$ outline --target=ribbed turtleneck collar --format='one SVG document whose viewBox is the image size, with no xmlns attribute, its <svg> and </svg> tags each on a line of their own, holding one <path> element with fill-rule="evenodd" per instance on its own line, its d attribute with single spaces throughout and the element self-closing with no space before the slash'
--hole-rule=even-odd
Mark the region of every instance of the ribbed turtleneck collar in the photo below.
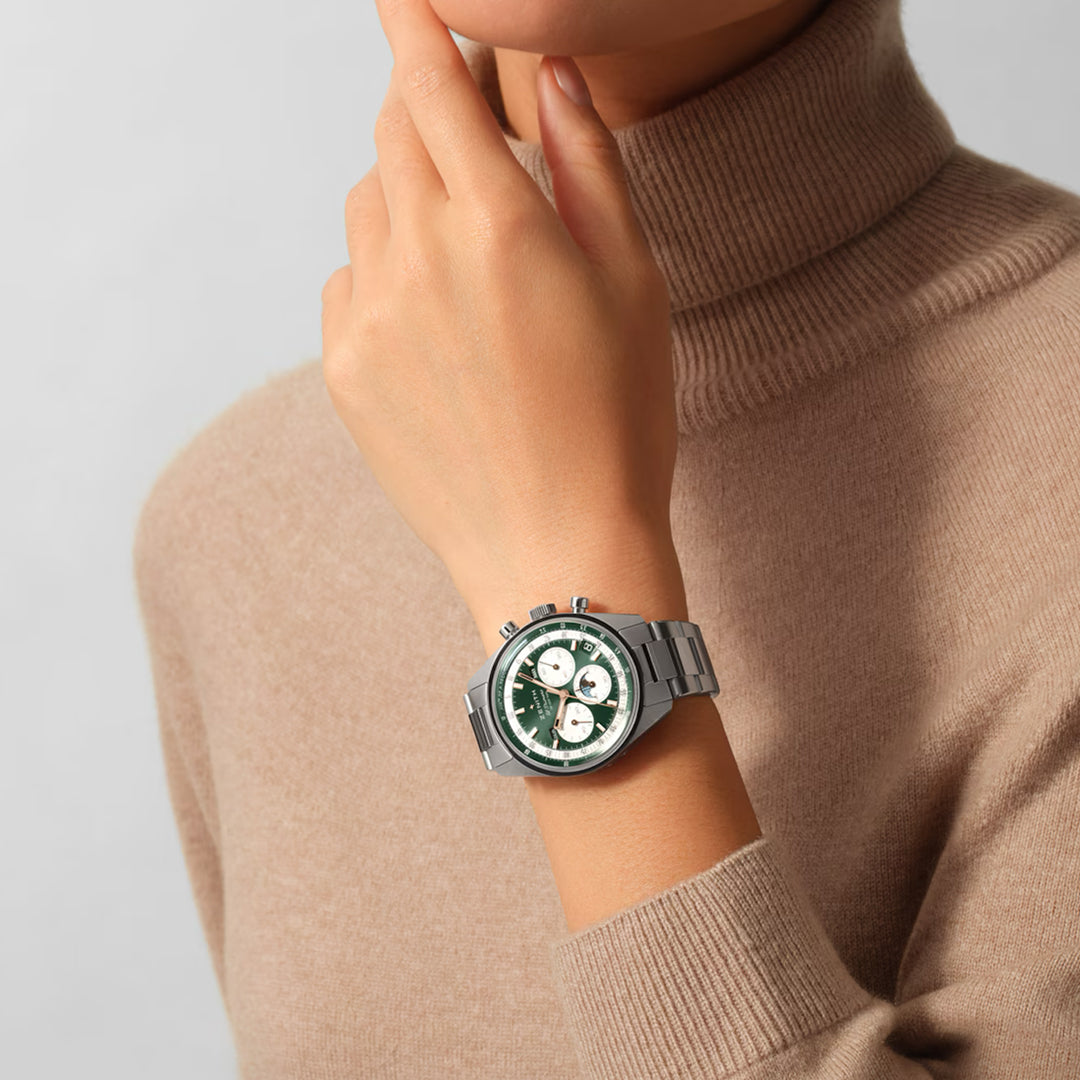
<svg viewBox="0 0 1080 1080">
<path fill-rule="evenodd" d="M 632 198 L 655 256 L 668 282 L 673 314 L 700 307 L 776 277 L 836 247 L 867 229 L 919 189 L 941 166 L 956 144 L 953 129 L 915 71 L 902 31 L 899 0 L 829 0 L 816 16 L 784 45 L 760 61 L 653 116 L 613 130 L 627 169 Z M 477 84 L 501 124 L 510 149 L 552 203 L 551 175 L 539 144 L 511 135 L 503 110 L 493 47 L 462 37 L 459 45 Z M 711 378 L 718 374 L 698 358 L 698 371 L 677 370 L 677 378 Z"/>
</svg>

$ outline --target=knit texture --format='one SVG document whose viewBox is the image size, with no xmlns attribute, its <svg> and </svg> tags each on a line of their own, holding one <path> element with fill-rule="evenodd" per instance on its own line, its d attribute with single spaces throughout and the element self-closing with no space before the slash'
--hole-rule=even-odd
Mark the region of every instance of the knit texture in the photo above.
<svg viewBox="0 0 1080 1080">
<path fill-rule="evenodd" d="M 963 147 L 918 77 L 904 44 L 898 0 L 834 0 L 770 57 L 653 117 L 616 130 L 640 219 L 670 288 L 680 442 L 670 512 L 692 619 L 701 625 L 721 685 L 716 701 L 763 835 L 695 876 L 570 934 L 524 784 L 485 771 L 460 698 L 466 679 L 485 659 L 477 629 L 443 566 L 393 509 L 334 411 L 315 359 L 249 391 L 172 457 L 144 503 L 135 540 L 135 573 L 154 677 L 165 770 L 194 894 L 245 1079 L 506 1078 L 617 1080 L 955 1077 L 1059 1080 L 1080 1075 L 1080 324 L 1080 195 Z M 465 40 L 460 48 L 523 168 L 553 198 L 542 150 L 507 129 L 491 48 Z"/>
</svg>

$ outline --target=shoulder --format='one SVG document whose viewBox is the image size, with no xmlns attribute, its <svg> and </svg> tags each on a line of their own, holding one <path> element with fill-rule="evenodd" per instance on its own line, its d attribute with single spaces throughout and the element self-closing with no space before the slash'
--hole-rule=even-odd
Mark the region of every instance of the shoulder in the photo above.
<svg viewBox="0 0 1080 1080">
<path fill-rule="evenodd" d="M 1075 319 L 1080 303 L 1075 286 L 1080 266 L 1080 194 L 1021 168 L 984 155 L 958 143 L 940 168 L 917 190 L 846 248 L 836 252 L 838 265 L 869 291 L 865 302 L 872 317 L 895 312 L 892 329 L 915 334 L 951 329 L 951 320 L 974 314 L 989 319 L 1002 306 L 1018 316 L 1025 308 L 1036 314 L 1066 312 Z"/>
<path fill-rule="evenodd" d="M 929 308 L 947 298 L 956 305 L 925 340 L 941 359 L 957 358 L 951 365 L 974 400 L 989 404 L 989 384 L 994 382 L 1005 420 L 1014 406 L 1013 421 L 1026 421 L 1029 430 L 1076 443 L 1080 432 L 1071 422 L 1080 403 L 1080 225 L 1080 194 L 1021 169 L 959 145 L 927 193 L 931 223 L 938 235 L 939 263 L 920 285 L 921 301 Z"/>
<path fill-rule="evenodd" d="M 946 318 L 928 317 L 917 348 L 919 385 L 928 410 L 942 411 L 957 422 L 954 431 L 958 440 L 970 436 L 1003 454 L 997 465 L 1016 476 L 1033 472 L 1053 487 L 1065 479 L 1062 470 L 1076 467 L 1062 451 L 1080 452 L 1080 426 L 1074 422 L 1080 410 L 1080 194 L 1025 171 L 959 146 L 927 191 L 928 218 L 940 238 L 927 257 L 940 260 L 919 284 L 919 301 L 928 309 L 950 303 Z"/>
<path fill-rule="evenodd" d="M 980 583 L 978 610 L 969 612 L 969 631 L 982 619 L 996 619 L 997 632 L 1013 641 L 1019 655 L 1025 648 L 1041 654 L 1063 677 L 1071 694 L 1080 644 L 1073 615 L 1080 600 L 1080 376 L 1080 194 L 1023 170 L 959 146 L 927 195 L 935 204 L 930 218 L 939 236 L 936 270 L 920 283 L 917 301 L 928 312 L 923 331 L 915 334 L 901 375 L 910 396 L 911 442 L 920 447 L 927 485 L 922 495 L 926 514 L 939 524 L 932 543 L 959 580 Z"/>
<path fill-rule="evenodd" d="M 917 222 L 912 234 L 920 244 L 927 272 L 921 282 L 929 300 L 952 301 L 960 314 L 970 305 L 989 315 L 1000 302 L 1018 314 L 1026 308 L 1035 314 L 1061 315 L 1067 325 L 1080 314 L 1080 295 L 1075 288 L 1080 268 L 1080 194 L 1011 164 L 991 158 L 959 143 L 944 165 L 910 202 L 910 212 Z M 909 208 L 902 207 L 899 214 L 902 219 Z"/>
<path fill-rule="evenodd" d="M 898 377 L 907 378 L 928 409 L 978 410 L 984 421 L 1019 424 L 1036 440 L 1040 436 L 1077 445 L 1080 427 L 1072 423 L 1080 398 L 1080 193 L 958 144 L 940 169 L 904 203 L 837 256 L 846 280 L 867 282 L 865 299 L 854 297 L 860 354 L 901 356 Z"/>
<path fill-rule="evenodd" d="M 362 551 L 361 537 L 377 550 L 391 542 L 406 542 L 405 528 L 334 410 L 322 376 L 321 361 L 307 361 L 246 392 L 201 429 L 165 463 L 140 507 L 133 543 L 134 570 L 141 603 L 166 602 L 176 608 L 246 601 L 288 579 L 295 580 L 313 560 L 331 551 Z"/>
</svg>

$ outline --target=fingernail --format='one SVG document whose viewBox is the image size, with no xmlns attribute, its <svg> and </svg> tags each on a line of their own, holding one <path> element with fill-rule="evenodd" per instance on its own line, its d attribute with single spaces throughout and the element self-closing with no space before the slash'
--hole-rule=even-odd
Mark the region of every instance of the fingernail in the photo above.
<svg viewBox="0 0 1080 1080">
<path fill-rule="evenodd" d="M 552 56 L 552 63 L 555 76 L 560 87 L 569 98 L 580 106 L 588 106 L 592 104 L 591 96 L 586 83 L 578 67 L 570 56 Z"/>
</svg>

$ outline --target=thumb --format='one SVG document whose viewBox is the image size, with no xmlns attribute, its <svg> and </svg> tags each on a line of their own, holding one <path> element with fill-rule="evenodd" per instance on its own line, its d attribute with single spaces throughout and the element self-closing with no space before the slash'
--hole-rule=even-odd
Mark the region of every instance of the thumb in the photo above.
<svg viewBox="0 0 1080 1080">
<path fill-rule="evenodd" d="M 593 261 L 614 268 L 625 262 L 628 251 L 649 249 L 632 205 L 621 154 L 615 137 L 598 114 L 579 68 L 570 56 L 543 57 L 537 75 L 537 109 L 542 148 L 551 173 L 556 209 L 573 237 Z"/>
</svg>

